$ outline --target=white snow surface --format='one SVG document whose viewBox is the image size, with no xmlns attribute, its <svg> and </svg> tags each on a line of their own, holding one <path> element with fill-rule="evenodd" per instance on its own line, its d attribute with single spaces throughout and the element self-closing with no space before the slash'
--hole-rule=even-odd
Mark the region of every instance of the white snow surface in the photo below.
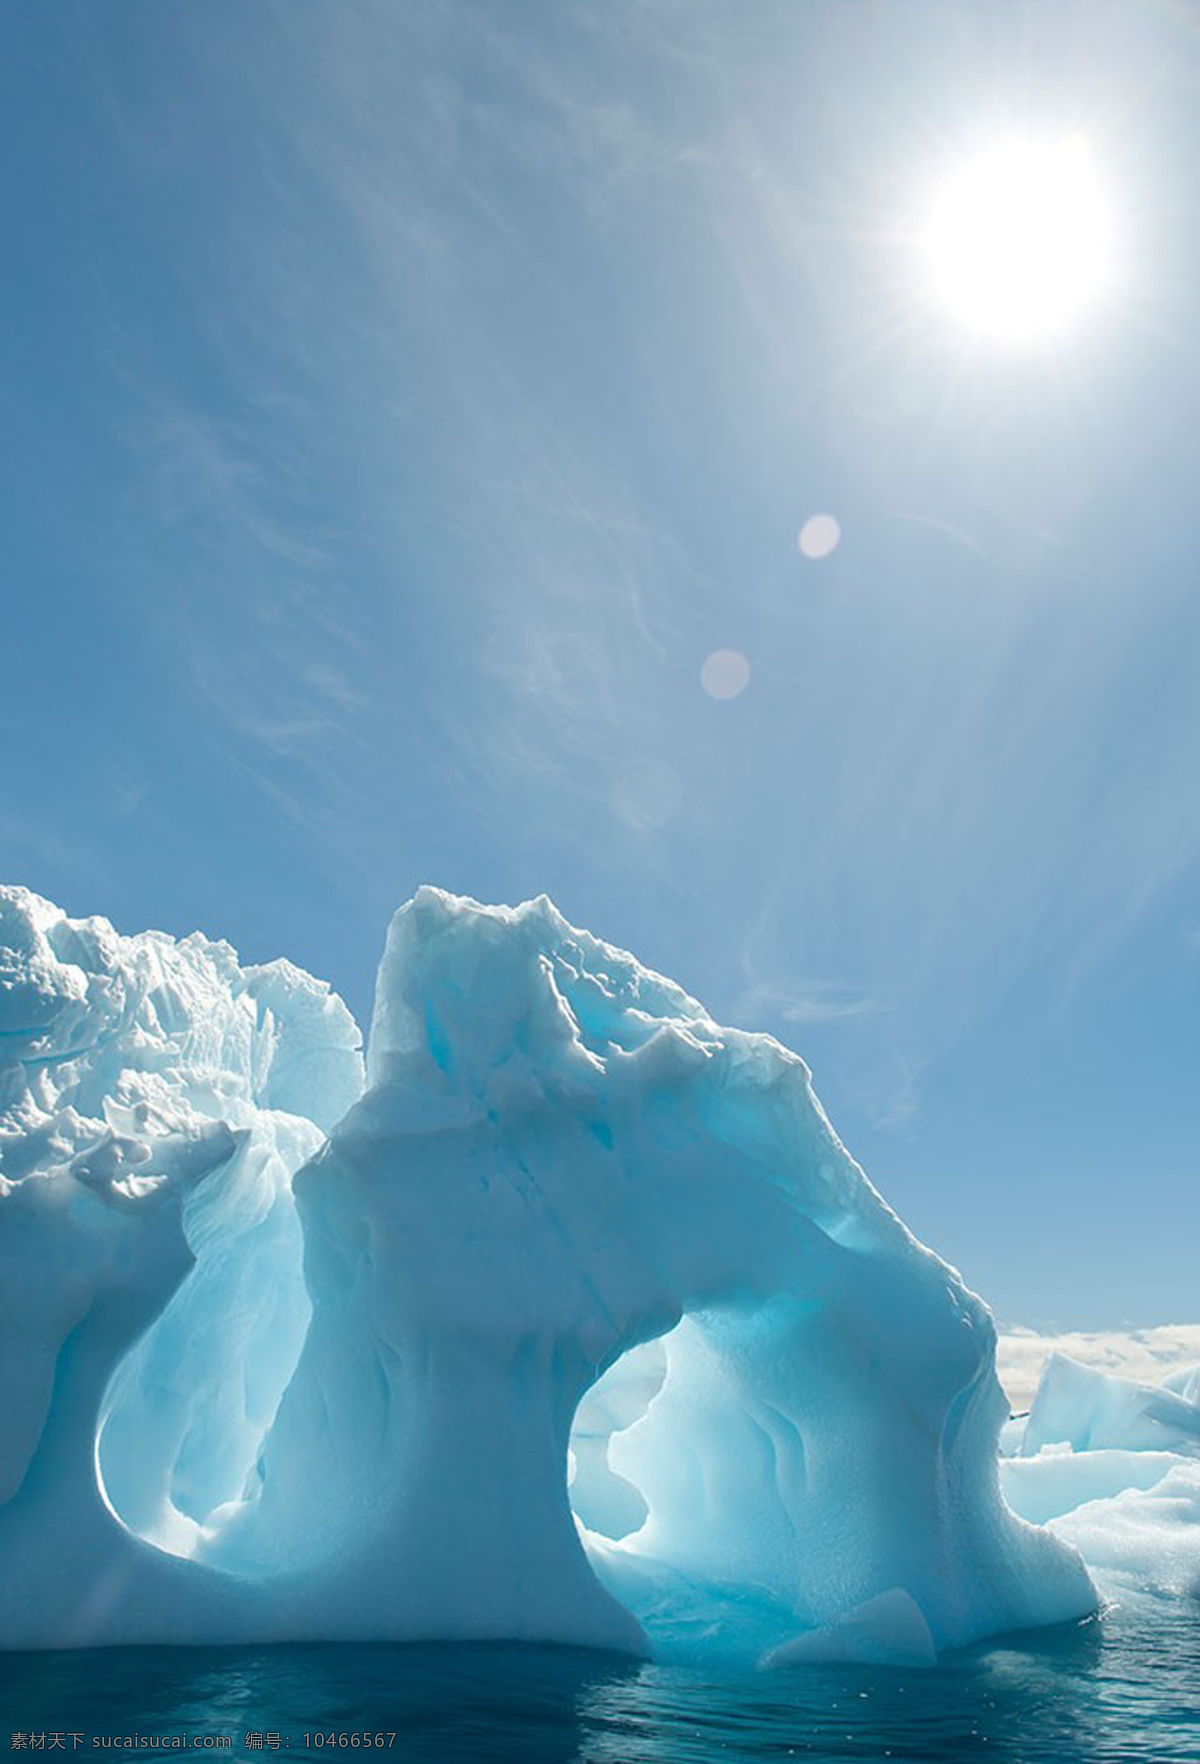
<svg viewBox="0 0 1200 1764">
<path fill-rule="evenodd" d="M 986 1307 L 887 1207 L 832 1132 L 801 1059 L 769 1037 L 720 1028 L 677 986 L 565 921 L 547 899 L 496 909 L 425 888 L 393 917 L 379 974 L 364 1095 L 355 1025 L 330 990 L 286 963 L 242 969 L 227 944 L 118 935 L 102 920 L 75 921 L 20 888 L 0 892 L 0 1254 L 5 1416 L 0 1455 L 0 1641 L 10 1646 L 302 1638 L 525 1638 L 666 1654 L 919 1660 L 995 1632 L 1078 1617 L 1095 1608 L 1095 1588 L 1073 1547 L 1012 1514 L 1000 1496 L 997 1444 L 1009 1408 L 995 1376 L 995 1329 Z"/>
</svg>

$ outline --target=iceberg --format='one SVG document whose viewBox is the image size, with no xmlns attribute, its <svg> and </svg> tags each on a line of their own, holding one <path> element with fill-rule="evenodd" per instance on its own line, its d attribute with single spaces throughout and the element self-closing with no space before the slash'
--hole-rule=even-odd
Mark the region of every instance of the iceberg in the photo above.
<svg viewBox="0 0 1200 1764">
<path fill-rule="evenodd" d="M 0 888 L 0 1392 L 6 1420 L 0 1439 L 1 1640 L 189 1639 L 202 1619 L 182 1570 L 211 1511 L 240 1492 L 300 1348 L 310 1315 L 290 1179 L 362 1090 L 361 1034 L 331 989 L 284 961 L 242 969 L 228 944 L 154 933 L 122 938 L 102 919 L 74 920 L 24 888 Z"/>
<path fill-rule="evenodd" d="M 1001 1461 L 1002 1488 L 1011 1509 L 1033 1522 L 1046 1525 L 1077 1548 L 1105 1586 L 1117 1590 L 1200 1598 L 1200 1367 L 1184 1367 L 1155 1385 L 1099 1371 L 1056 1352 L 1047 1361 L 1029 1416 L 1010 1441 L 1011 1453 Z"/>
<path fill-rule="evenodd" d="M 1061 1353 L 1053 1353 L 1046 1363 L 1021 1440 L 1021 1455 L 1032 1456 L 1048 1444 L 1067 1443 L 1075 1453 L 1111 1447 L 1150 1452 L 1168 1451 L 1200 1458 L 1200 1367 L 1169 1376 L 1158 1386 L 1089 1368 Z"/>
<path fill-rule="evenodd" d="M 1096 1608 L 1095 1587 L 1073 1546 L 1010 1512 L 1001 1495 L 997 1440 L 1009 1410 L 995 1374 L 995 1328 L 985 1304 L 892 1213 L 834 1134 L 800 1058 L 768 1036 L 718 1026 L 680 987 L 563 919 L 546 897 L 510 910 L 424 888 L 393 916 L 380 966 L 364 1074 L 355 1024 L 330 989 L 284 962 L 243 969 L 230 947 L 201 938 L 119 937 L 103 920 L 74 921 L 24 889 L 0 893 L 0 1242 L 7 1412 L 0 1513 L 0 1642 L 11 1647 L 260 1639 L 529 1639 L 664 1655 L 740 1654 L 777 1664 L 838 1657 L 932 1662 L 938 1652 L 997 1632 L 1078 1618 Z"/>
</svg>

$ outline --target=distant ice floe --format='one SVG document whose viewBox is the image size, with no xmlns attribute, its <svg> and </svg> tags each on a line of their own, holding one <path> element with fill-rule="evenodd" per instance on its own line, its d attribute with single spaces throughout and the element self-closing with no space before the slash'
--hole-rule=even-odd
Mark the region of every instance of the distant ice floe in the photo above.
<svg viewBox="0 0 1200 1764">
<path fill-rule="evenodd" d="M 1104 1373 L 1056 1352 L 1047 1363 L 1028 1417 L 1008 1423 L 1000 1483 L 1012 1510 L 1034 1523 L 1044 1524 L 1077 1547 L 1105 1585 L 1141 1592 L 1200 1597 L 1200 1365 L 1181 1368 L 1156 1385 Z"/>
<path fill-rule="evenodd" d="M 997 1371 L 1014 1411 L 1023 1412 L 1030 1408 L 1044 1368 L 1053 1355 L 1060 1354 L 1099 1371 L 1143 1383 L 1156 1384 L 1176 1369 L 1200 1363 L 1200 1323 L 1186 1323 L 1136 1329 L 1043 1332 L 1028 1328 L 1002 1329 L 998 1336 Z"/>
</svg>

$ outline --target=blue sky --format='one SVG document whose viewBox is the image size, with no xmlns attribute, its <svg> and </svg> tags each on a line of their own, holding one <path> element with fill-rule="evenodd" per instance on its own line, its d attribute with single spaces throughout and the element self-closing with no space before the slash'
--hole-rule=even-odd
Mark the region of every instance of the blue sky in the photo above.
<svg viewBox="0 0 1200 1764">
<path fill-rule="evenodd" d="M 0 870 L 83 914 L 228 937 L 248 960 L 284 953 L 336 984 L 362 1019 L 388 912 L 424 880 L 495 901 L 549 891 L 567 915 L 679 979 L 721 1019 L 771 1030 L 806 1054 L 834 1124 L 895 1207 L 1011 1321 L 1102 1327 L 1194 1318 L 1200 980 L 1200 439 L 1197 323 L 1200 10 L 1180 4 L 580 0 L 275 0 L 58 0 L 10 12 L 0 79 L 6 166 L 4 738 Z M 1120 286 L 1052 347 L 980 346 L 922 297 L 912 219 L 933 175 L 1012 125 L 1086 132 L 1119 216 Z M 723 647 L 745 654 L 750 685 L 726 702 L 701 689 L 704 658 Z M 821 562 L 802 556 L 796 534 L 819 511 L 840 522 L 841 544 Z"/>
</svg>

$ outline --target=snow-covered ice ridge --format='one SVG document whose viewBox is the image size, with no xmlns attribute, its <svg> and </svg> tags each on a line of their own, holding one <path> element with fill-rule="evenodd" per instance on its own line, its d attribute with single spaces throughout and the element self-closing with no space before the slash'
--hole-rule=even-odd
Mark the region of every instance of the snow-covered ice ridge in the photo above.
<svg viewBox="0 0 1200 1764">
<path fill-rule="evenodd" d="M 73 920 L 25 889 L 0 890 L 0 1397 L 0 1641 L 12 1647 L 293 1638 L 526 1638 L 647 1652 L 920 1661 L 989 1634 L 1082 1616 L 1096 1606 L 1094 1584 L 1071 1545 L 1012 1515 L 999 1490 L 998 1438 L 1009 1409 L 995 1375 L 995 1329 L 985 1305 L 888 1208 L 832 1132 L 801 1059 L 769 1037 L 720 1028 L 679 987 L 563 920 L 547 899 L 496 909 L 424 888 L 392 918 L 378 980 L 364 1088 L 357 1029 L 336 995 L 286 962 L 242 969 L 228 945 Z"/>
</svg>

